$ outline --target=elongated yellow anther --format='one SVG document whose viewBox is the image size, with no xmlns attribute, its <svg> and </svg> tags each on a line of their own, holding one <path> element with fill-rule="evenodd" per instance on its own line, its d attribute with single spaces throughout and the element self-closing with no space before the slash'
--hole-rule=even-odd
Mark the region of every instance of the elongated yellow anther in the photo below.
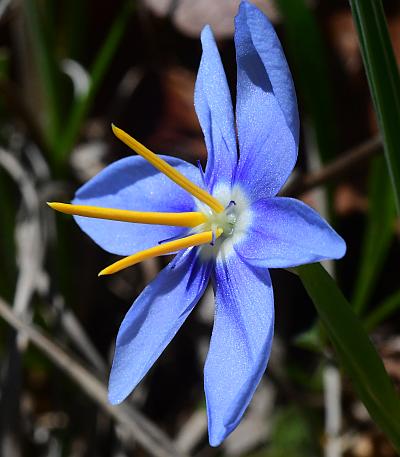
<svg viewBox="0 0 400 457">
<path fill-rule="evenodd" d="M 205 222 L 206 218 L 203 213 L 199 212 L 168 213 L 158 212 L 142 212 L 126 210 L 99 207 L 83 205 L 77 205 L 53 202 L 46 203 L 53 209 L 62 213 L 86 217 L 137 223 L 187 227 L 195 227 Z"/>
<path fill-rule="evenodd" d="M 144 260 L 155 257 L 175 252 L 179 250 L 201 245 L 211 243 L 213 239 L 213 231 L 207 231 L 176 240 L 164 243 L 160 245 L 144 250 L 122 259 L 103 269 L 99 274 L 99 276 L 112 274 L 126 268 L 134 265 Z M 223 233 L 222 229 L 217 229 L 216 237 L 219 237 Z"/>
<path fill-rule="evenodd" d="M 184 176 L 173 167 L 125 132 L 112 124 L 112 128 L 115 135 L 123 142 L 155 167 L 188 192 L 198 199 L 203 202 L 213 210 L 218 213 L 223 212 L 224 208 L 220 202 L 203 189 L 202 189 Z"/>
</svg>

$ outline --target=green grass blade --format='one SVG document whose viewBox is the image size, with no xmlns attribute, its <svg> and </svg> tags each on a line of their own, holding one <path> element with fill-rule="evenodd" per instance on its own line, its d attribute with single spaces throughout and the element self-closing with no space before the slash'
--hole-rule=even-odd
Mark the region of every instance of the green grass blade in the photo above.
<svg viewBox="0 0 400 457">
<path fill-rule="evenodd" d="M 96 58 L 90 74 L 90 85 L 87 93 L 78 98 L 75 102 L 68 120 L 64 134 L 58 146 L 58 154 L 64 162 L 76 141 L 83 123 L 91 107 L 94 98 L 103 80 L 125 31 L 132 9 L 131 2 L 127 1 L 118 14 L 112 25 L 109 33 L 105 41 Z"/>
<path fill-rule="evenodd" d="M 364 325 L 367 331 L 371 331 L 378 326 L 378 325 L 397 311 L 400 310 L 400 289 L 391 295 L 380 303 L 376 307 L 364 320 Z"/>
<path fill-rule="evenodd" d="M 62 93 L 61 86 L 61 75 L 55 53 L 54 47 L 52 46 L 53 40 L 48 37 L 48 30 L 39 8 L 39 2 L 32 0 L 26 0 L 24 3 L 27 20 L 31 36 L 35 56 L 41 80 L 41 84 L 46 106 L 46 115 L 44 130 L 49 147 L 54 150 L 58 140 L 61 123 L 62 113 L 62 104 L 60 98 Z"/>
<path fill-rule="evenodd" d="M 365 308 L 372 293 L 390 247 L 394 231 L 394 224 L 396 213 L 394 199 L 390 181 L 387 177 L 387 169 L 383 157 L 377 157 L 372 165 L 369 189 L 369 207 L 367 225 L 362 248 L 360 268 L 355 287 L 352 302 L 354 309 L 357 314 L 361 314 Z"/>
<path fill-rule="evenodd" d="M 381 0 L 350 0 L 350 3 L 358 34 L 365 67 L 384 145 L 385 155 L 394 192 L 398 212 L 400 213 L 400 140 L 399 130 L 400 122 L 400 78 L 385 18 Z"/>
<path fill-rule="evenodd" d="M 333 114 L 333 98 L 325 51 L 323 43 L 323 39 L 314 16 L 304 0 L 278 0 L 278 5 L 284 19 L 285 35 L 291 59 L 294 65 L 295 80 L 298 85 L 297 90 L 304 102 L 306 110 L 312 122 L 315 132 L 316 139 L 322 162 L 325 163 L 332 159 L 337 149 L 335 124 Z"/>
<path fill-rule="evenodd" d="M 400 452 L 400 399 L 396 392 L 379 356 L 362 325 L 356 316 L 352 308 L 339 289 L 334 281 L 320 264 L 311 264 L 295 268 L 299 275 L 320 316 L 328 336 L 331 340 L 342 365 L 351 379 L 354 387 L 373 419 L 391 441 L 398 452 Z"/>
</svg>

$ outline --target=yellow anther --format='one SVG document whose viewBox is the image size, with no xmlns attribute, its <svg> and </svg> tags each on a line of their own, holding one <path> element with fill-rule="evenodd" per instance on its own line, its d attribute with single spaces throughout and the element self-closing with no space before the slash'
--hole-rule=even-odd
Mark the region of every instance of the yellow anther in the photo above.
<svg viewBox="0 0 400 457">
<path fill-rule="evenodd" d="M 80 216 L 127 222 L 162 225 L 186 227 L 195 227 L 205 222 L 206 218 L 203 213 L 199 212 L 168 213 L 158 212 L 144 212 L 116 209 L 82 205 L 77 205 L 54 202 L 48 202 L 48 205 L 55 210 L 63 213 Z"/>
<path fill-rule="evenodd" d="M 119 139 L 149 162 L 156 168 L 163 173 L 180 186 L 199 200 L 203 202 L 213 210 L 218 213 L 224 211 L 223 205 L 206 191 L 195 184 L 158 156 L 125 132 L 112 124 L 112 128 L 114 133 Z"/>
<path fill-rule="evenodd" d="M 213 232 L 211 231 L 204 232 L 189 236 L 176 240 L 164 243 L 139 252 L 124 258 L 103 269 L 99 274 L 99 276 L 112 274 L 126 268 L 134 265 L 144 260 L 166 254 L 172 253 L 184 249 L 210 243 L 213 241 Z M 218 228 L 214 236 L 218 238 L 222 234 L 223 230 Z"/>
</svg>

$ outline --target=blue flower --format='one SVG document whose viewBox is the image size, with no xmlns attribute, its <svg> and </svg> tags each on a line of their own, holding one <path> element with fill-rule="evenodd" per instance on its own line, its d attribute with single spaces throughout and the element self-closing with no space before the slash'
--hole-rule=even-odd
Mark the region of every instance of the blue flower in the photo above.
<svg viewBox="0 0 400 457">
<path fill-rule="evenodd" d="M 343 256 L 346 248 L 343 239 L 312 209 L 300 201 L 276 196 L 295 165 L 298 146 L 299 122 L 296 98 L 292 78 L 279 41 L 269 20 L 251 3 L 243 0 L 235 21 L 235 41 L 237 64 L 236 115 L 233 110 L 230 93 L 221 61 L 211 29 L 205 26 L 201 36 L 203 51 L 195 89 L 195 107 L 206 141 L 208 159 L 205 171 L 176 158 L 156 155 L 115 126 L 114 134 L 139 154 L 121 160 L 109 166 L 78 190 L 73 205 L 51 203 L 53 208 L 76 216 L 77 223 L 100 246 L 111 253 L 128 256 L 100 272 L 107 275 L 152 256 L 178 252 L 176 256 L 144 290 L 129 310 L 119 330 L 109 386 L 109 402 L 116 404 L 124 400 L 141 380 L 177 332 L 204 292 L 211 278 L 214 287 L 216 305 L 214 326 L 204 372 L 204 380 L 211 445 L 218 446 L 238 424 L 266 368 L 272 344 L 274 321 L 273 292 L 268 268 L 284 268 Z"/>
</svg>

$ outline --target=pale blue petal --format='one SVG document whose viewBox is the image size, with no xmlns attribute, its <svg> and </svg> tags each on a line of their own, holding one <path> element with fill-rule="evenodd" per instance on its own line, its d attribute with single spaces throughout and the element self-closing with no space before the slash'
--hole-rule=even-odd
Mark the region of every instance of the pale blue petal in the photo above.
<svg viewBox="0 0 400 457">
<path fill-rule="evenodd" d="M 237 163 L 237 152 L 235 126 L 231 97 L 224 70 L 215 40 L 210 27 L 206 26 L 202 31 L 201 38 L 203 49 L 203 53 L 197 77 L 194 96 L 196 112 L 203 131 L 208 152 L 208 156 L 205 175 L 210 191 L 217 181 L 230 183 Z"/>
<path fill-rule="evenodd" d="M 267 365 L 272 344 L 274 320 L 273 292 L 268 270 L 248 266 L 238 256 L 234 255 L 222 262 L 217 262 L 215 271 L 216 303 L 215 321 L 209 351 L 204 370 L 210 445 L 218 446 L 238 424 L 254 393 Z"/>
<path fill-rule="evenodd" d="M 299 132 L 299 117 L 295 89 L 291 73 L 283 50 L 281 44 L 272 24 L 263 12 L 249 2 L 245 1 L 240 6 L 239 13 L 237 17 L 236 27 L 246 29 L 246 25 L 251 39 L 253 50 L 246 49 L 252 53 L 256 52 L 265 69 L 270 85 L 291 131 L 296 144 L 298 144 Z"/>
<path fill-rule="evenodd" d="M 298 136 L 298 119 L 297 104 L 291 76 L 281 46 L 272 26 L 264 14 L 247 2 L 242 2 L 235 24 L 235 40 L 237 64 L 237 100 L 236 111 L 240 156 L 236 179 L 246 190 L 250 199 L 254 201 L 260 198 L 274 196 L 286 181 L 294 166 L 297 158 Z"/>
<path fill-rule="evenodd" d="M 271 268 L 283 268 L 297 266 L 303 264 L 317 262 L 327 259 L 337 259 L 343 257 L 347 248 L 344 241 L 317 212 L 299 200 L 281 197 L 276 197 L 269 199 L 261 200 L 253 204 L 251 209 L 252 215 L 252 222 L 247 235 L 242 241 L 235 246 L 236 251 L 251 264 Z"/>
<path fill-rule="evenodd" d="M 112 404 L 117 404 L 123 401 L 137 385 L 154 363 L 177 332 L 203 293 L 208 282 L 211 267 L 209 263 L 200 263 L 196 258 L 196 249 L 179 254 L 180 258 L 167 266 L 144 290 L 129 310 L 122 323 L 117 337 L 114 358 L 109 383 L 109 399 Z"/>
<path fill-rule="evenodd" d="M 92 179 L 79 189 L 73 202 L 75 204 L 89 205 L 129 210 L 170 212 L 191 211 L 195 210 L 195 205 L 193 197 L 139 156 L 130 156 L 108 166 Z M 186 233 L 185 228 L 163 226 L 157 225 L 138 224 L 81 217 L 74 217 L 83 231 L 89 235 L 96 243 L 109 252 L 120 255 L 128 255 L 155 245 L 160 241 Z M 200 172 L 196 167 L 179 159 L 170 157 L 160 156 L 179 171 L 199 186 L 203 187 Z"/>
</svg>

